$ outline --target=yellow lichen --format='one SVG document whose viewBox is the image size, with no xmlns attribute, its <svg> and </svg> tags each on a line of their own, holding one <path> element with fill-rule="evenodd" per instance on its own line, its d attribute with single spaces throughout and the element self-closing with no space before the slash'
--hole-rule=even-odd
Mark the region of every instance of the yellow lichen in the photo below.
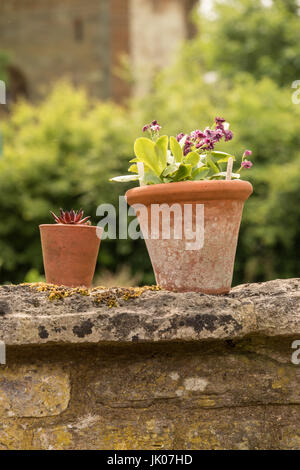
<svg viewBox="0 0 300 470">
<path fill-rule="evenodd" d="M 66 286 L 61 286 L 41 282 L 37 283 L 27 284 L 30 288 L 34 288 L 39 292 L 47 292 L 49 293 L 48 298 L 50 300 L 58 300 L 62 299 L 71 295 L 74 295 L 78 289 L 74 289 L 65 287 Z"/>
<path fill-rule="evenodd" d="M 71 445 L 72 441 L 72 435 L 67 430 L 62 427 L 55 430 L 56 439 L 55 446 L 56 449 L 62 449 L 67 448 Z"/>
<path fill-rule="evenodd" d="M 110 308 L 119 306 L 118 300 L 128 300 L 137 298 L 147 291 L 156 291 L 161 290 L 160 286 L 149 286 L 126 288 L 119 287 L 111 288 L 106 288 L 102 286 L 98 286 L 91 289 L 88 289 L 84 287 L 78 287 L 74 288 L 39 282 L 40 283 L 23 284 L 35 289 L 39 292 L 47 292 L 49 301 L 62 300 L 65 298 L 73 296 L 77 294 L 91 297 L 94 302 L 98 304 L 104 303 Z"/>
<path fill-rule="evenodd" d="M 122 289 L 124 290 L 122 298 L 124 299 L 122 300 L 128 300 L 134 298 L 136 298 L 143 294 L 146 290 L 155 291 L 161 290 L 160 286 L 145 286 L 143 287 L 139 287 Z"/>
<path fill-rule="evenodd" d="M 8 424 L 4 424 L 0 430 L 0 450 L 32 450 L 33 431 L 26 428 L 26 424 L 25 426 L 17 423 L 10 423 Z"/>
</svg>

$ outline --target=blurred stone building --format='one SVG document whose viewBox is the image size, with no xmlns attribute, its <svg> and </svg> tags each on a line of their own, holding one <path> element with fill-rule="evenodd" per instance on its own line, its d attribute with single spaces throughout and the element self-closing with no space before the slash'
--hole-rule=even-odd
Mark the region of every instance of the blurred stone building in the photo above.
<svg viewBox="0 0 300 470">
<path fill-rule="evenodd" d="M 193 34 L 193 27 L 189 19 L 192 7 L 197 4 L 199 0 L 36 0 L 0 0 L 0 49 L 9 53 L 11 61 L 9 69 L 9 87 L 11 100 L 20 95 L 25 95 L 30 99 L 34 100 L 59 78 L 68 77 L 75 85 L 82 84 L 95 96 L 120 101 L 131 93 L 139 94 L 144 93 L 149 85 L 149 79 L 157 69 L 170 63 L 183 40 Z"/>
</svg>

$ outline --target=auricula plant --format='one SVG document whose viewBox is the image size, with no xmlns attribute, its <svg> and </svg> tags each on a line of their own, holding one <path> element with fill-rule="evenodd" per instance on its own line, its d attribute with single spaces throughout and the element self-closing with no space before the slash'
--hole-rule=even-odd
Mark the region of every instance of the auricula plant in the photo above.
<svg viewBox="0 0 300 470">
<path fill-rule="evenodd" d="M 239 179 L 241 170 L 252 168 L 252 163 L 247 158 L 253 153 L 247 149 L 242 156 L 239 170 L 235 173 L 226 171 L 227 165 L 236 162 L 235 156 L 215 149 L 216 144 L 222 141 L 227 142 L 233 139 L 233 134 L 224 118 L 216 117 L 212 128 L 207 127 L 203 130 L 196 129 L 189 134 L 180 133 L 176 137 L 160 136 L 161 125 L 155 120 L 143 127 L 143 132 L 148 137 L 141 137 L 136 140 L 134 146 L 135 157 L 130 162 L 131 164 L 128 171 L 133 174 L 111 178 L 111 181 L 124 182 L 139 180 L 141 185 L 187 181 L 208 180 Z"/>
</svg>

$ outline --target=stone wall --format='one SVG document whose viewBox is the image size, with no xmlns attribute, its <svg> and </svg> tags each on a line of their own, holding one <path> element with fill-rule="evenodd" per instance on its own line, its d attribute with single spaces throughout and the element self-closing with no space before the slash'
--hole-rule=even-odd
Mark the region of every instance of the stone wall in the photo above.
<svg viewBox="0 0 300 470">
<path fill-rule="evenodd" d="M 1 49 L 8 51 L 14 66 L 23 74 L 26 81 L 29 98 L 34 99 L 44 92 L 60 78 L 68 78 L 78 85 L 84 83 L 95 96 L 106 97 L 110 92 L 110 36 L 110 23 L 109 5 L 106 0 L 90 0 L 83 2 L 79 0 L 21 0 L 4 0 L 0 7 L 0 39 Z M 122 49 L 126 52 L 126 40 Z"/>
<path fill-rule="evenodd" d="M 138 289 L 95 289 L 91 291 L 56 288 L 44 284 L 0 287 L 0 339 L 7 344 L 7 364 L 0 367 L 0 449 L 208 449 L 300 449 L 300 391 L 299 386 L 300 366 L 292 363 L 292 342 L 300 337 L 300 280 L 293 279 L 235 287 L 227 296 L 217 296 Z"/>
<path fill-rule="evenodd" d="M 134 91 L 135 95 L 144 95 L 149 89 L 153 77 L 157 71 L 170 64 L 174 61 L 182 43 L 188 36 L 188 21 L 186 8 L 187 4 L 187 0 L 130 0 L 130 58 L 135 77 L 135 82 Z"/>
<path fill-rule="evenodd" d="M 138 76 L 133 88 L 138 92 L 144 89 L 153 71 L 170 63 L 180 43 L 191 34 L 192 29 L 189 20 L 189 13 L 198 0 L 63 0 L 2 0 L 0 4 L 0 48 L 10 54 L 12 65 L 10 69 L 10 95 L 23 94 L 34 100 L 46 91 L 59 79 L 66 78 L 70 80 L 76 85 L 83 85 L 97 98 L 112 98 L 119 102 L 130 93 L 129 84 L 120 78 L 120 67 L 122 56 L 129 56 L 133 74 Z"/>
</svg>

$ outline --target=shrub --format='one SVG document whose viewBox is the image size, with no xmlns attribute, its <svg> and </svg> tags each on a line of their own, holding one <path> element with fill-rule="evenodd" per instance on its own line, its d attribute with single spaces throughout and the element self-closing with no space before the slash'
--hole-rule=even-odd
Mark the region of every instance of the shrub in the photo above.
<svg viewBox="0 0 300 470">
<path fill-rule="evenodd" d="M 3 222 L 0 226 L 0 282 L 22 282 L 28 272 L 42 272 L 42 260 L 38 224 L 52 222 L 49 210 L 57 210 L 61 207 L 83 208 L 92 215 L 93 224 L 98 221 L 95 217 L 97 206 L 103 202 L 117 204 L 120 190 L 118 185 L 114 186 L 107 180 L 113 173 L 125 171 L 131 152 L 132 141 L 137 132 L 125 111 L 115 104 L 95 102 L 89 99 L 83 90 L 76 90 L 66 83 L 61 83 L 56 86 L 46 99 L 39 104 L 30 104 L 23 101 L 15 105 L 8 120 L 2 124 L 4 154 L 0 161 L 0 213 Z M 123 246 L 111 241 L 101 246 L 102 264 L 112 270 L 116 269 L 118 264 L 126 261 L 133 248 L 128 245 Z"/>
</svg>

